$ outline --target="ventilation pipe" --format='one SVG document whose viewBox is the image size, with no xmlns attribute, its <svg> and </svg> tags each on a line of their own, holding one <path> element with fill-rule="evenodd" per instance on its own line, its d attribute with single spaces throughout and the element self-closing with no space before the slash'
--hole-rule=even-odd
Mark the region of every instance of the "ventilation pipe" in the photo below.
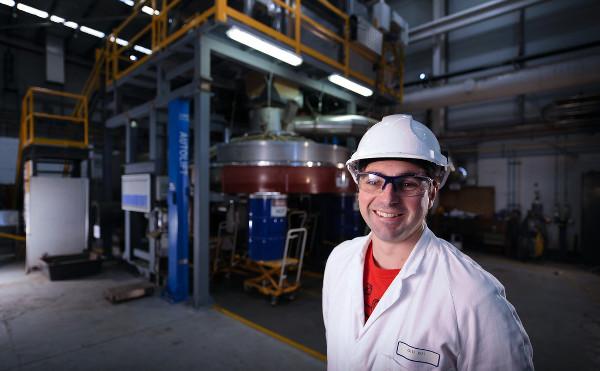
<svg viewBox="0 0 600 371">
<path fill-rule="evenodd" d="M 301 135 L 306 136 L 320 137 L 327 136 L 347 136 L 360 137 L 373 125 L 379 121 L 369 117 L 357 115 L 319 115 L 314 118 L 310 117 L 296 117 L 291 126 L 291 130 Z"/>
<path fill-rule="evenodd" d="M 535 67 L 524 68 L 520 70 L 488 77 L 476 79 L 468 79 L 461 82 L 448 84 L 438 87 L 423 89 L 413 92 L 404 94 L 403 103 L 393 107 L 392 113 L 403 113 L 487 100 L 562 88 L 573 86 L 600 82 L 600 56 L 594 55 L 589 57 L 553 63 Z"/>
</svg>

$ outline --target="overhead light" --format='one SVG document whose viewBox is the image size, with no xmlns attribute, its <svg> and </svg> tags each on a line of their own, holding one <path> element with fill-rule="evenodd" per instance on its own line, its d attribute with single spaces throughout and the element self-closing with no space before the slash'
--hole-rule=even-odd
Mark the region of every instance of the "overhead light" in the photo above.
<svg viewBox="0 0 600 371">
<path fill-rule="evenodd" d="M 367 97 L 371 96 L 374 93 L 371 89 L 351 81 L 344 77 L 338 74 L 333 74 L 328 77 L 329 81 L 361 95 Z"/>
<path fill-rule="evenodd" d="M 157 10 L 155 10 L 152 8 L 147 6 L 143 6 L 141 11 L 149 15 L 158 15 L 161 13 Z"/>
<path fill-rule="evenodd" d="M 425 73 L 421 73 L 419 76 L 420 79 L 423 80 L 427 77 Z"/>
<path fill-rule="evenodd" d="M 303 62 L 302 58 L 296 54 L 259 38 L 251 34 L 236 27 L 231 27 L 226 33 L 229 38 L 269 55 L 293 66 L 298 66 Z"/>
<path fill-rule="evenodd" d="M 50 18 L 51 21 L 57 23 L 63 24 L 65 26 L 70 28 L 75 29 L 78 27 L 78 24 L 70 21 L 67 21 L 63 18 L 55 15 L 51 15 Z"/>
<path fill-rule="evenodd" d="M 64 23 L 65 21 L 65 19 L 57 16 L 55 15 L 51 15 L 50 18 L 51 21 L 57 23 Z"/>
<path fill-rule="evenodd" d="M 99 38 L 102 38 L 106 35 L 102 32 L 85 26 L 81 26 L 80 29 L 83 32 Z"/>
<path fill-rule="evenodd" d="M 135 45 L 134 48 L 134 50 L 148 55 L 152 54 L 152 50 L 149 49 L 138 45 Z"/>
<path fill-rule="evenodd" d="M 78 28 L 78 24 L 74 22 L 70 21 L 67 21 L 62 24 L 65 26 L 73 29 L 77 29 Z"/>
<path fill-rule="evenodd" d="M 118 38 L 116 38 L 116 42 L 118 45 L 125 46 L 129 45 L 129 42 L 125 40 Z M 110 40 L 111 42 L 115 42 L 115 37 L 113 36 L 111 36 Z"/>
<path fill-rule="evenodd" d="M 0 4 L 6 5 L 12 7 L 16 6 L 15 5 L 15 2 L 12 0 L 0 0 Z"/>
<path fill-rule="evenodd" d="M 45 19 L 48 18 L 48 13 L 46 12 L 32 7 L 21 3 L 18 3 L 16 8 L 22 11 Z"/>
<path fill-rule="evenodd" d="M 137 57 L 136 56 L 132 54 L 132 55 L 129 56 L 129 59 L 133 61 L 136 61 L 137 59 Z"/>
<path fill-rule="evenodd" d="M 134 6 L 134 1 L 132 0 L 121 0 L 119 1 L 129 6 Z"/>
</svg>

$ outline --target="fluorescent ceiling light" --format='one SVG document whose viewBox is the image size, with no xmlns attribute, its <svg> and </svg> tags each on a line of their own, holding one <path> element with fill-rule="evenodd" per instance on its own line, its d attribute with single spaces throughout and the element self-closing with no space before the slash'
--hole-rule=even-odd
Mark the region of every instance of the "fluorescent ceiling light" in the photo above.
<svg viewBox="0 0 600 371">
<path fill-rule="evenodd" d="M 116 42 L 118 45 L 125 46 L 129 45 L 129 42 L 125 40 L 118 38 L 116 38 Z M 110 40 L 111 42 L 115 42 L 115 37 L 113 36 L 111 36 Z"/>
<path fill-rule="evenodd" d="M 70 21 L 67 21 L 63 18 L 59 17 L 55 15 L 51 15 L 50 18 L 51 21 L 57 23 L 63 24 L 65 26 L 70 28 L 75 29 L 78 27 L 78 24 Z"/>
<path fill-rule="evenodd" d="M 41 18 L 48 18 L 48 13 L 46 12 L 32 7 L 21 3 L 18 3 L 16 8 L 24 12 L 37 16 Z"/>
<path fill-rule="evenodd" d="M 143 6 L 141 11 L 149 15 L 158 15 L 161 13 L 157 10 L 155 10 L 152 8 L 147 6 Z"/>
<path fill-rule="evenodd" d="M 78 24 L 74 22 L 70 21 L 67 21 L 62 24 L 65 26 L 73 29 L 77 29 L 78 28 Z"/>
<path fill-rule="evenodd" d="M 345 78 L 338 74 L 332 74 L 327 78 L 332 82 L 347 89 L 357 93 L 366 97 L 372 96 L 373 91 L 366 87 L 351 81 Z"/>
<path fill-rule="evenodd" d="M 15 2 L 12 0 L 0 0 L 0 4 L 6 5 L 12 7 L 16 6 L 15 5 Z"/>
<path fill-rule="evenodd" d="M 64 23 L 65 21 L 65 19 L 57 16 L 55 15 L 51 15 L 50 18 L 51 21 L 57 23 Z"/>
<path fill-rule="evenodd" d="M 226 33 L 228 37 L 243 44 L 253 48 L 264 53 L 280 60 L 294 66 L 300 65 L 303 61 L 301 57 L 294 53 L 263 40 L 251 34 L 236 27 L 231 27 Z"/>
<path fill-rule="evenodd" d="M 134 6 L 134 1 L 132 0 L 119 0 L 123 3 L 129 6 Z"/>
<path fill-rule="evenodd" d="M 152 54 L 152 50 L 146 48 L 138 45 L 135 45 L 134 48 L 134 50 L 148 55 Z"/>
<path fill-rule="evenodd" d="M 102 38 L 106 35 L 102 32 L 85 26 L 81 26 L 80 29 L 83 32 L 99 38 Z"/>
</svg>

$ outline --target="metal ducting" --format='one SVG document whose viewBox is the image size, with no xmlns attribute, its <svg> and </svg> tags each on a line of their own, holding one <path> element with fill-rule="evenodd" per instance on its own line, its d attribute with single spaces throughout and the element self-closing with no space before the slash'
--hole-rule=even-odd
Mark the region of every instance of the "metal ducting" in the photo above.
<svg viewBox="0 0 600 371">
<path fill-rule="evenodd" d="M 317 137 L 328 136 L 347 136 L 360 137 L 373 125 L 379 121 L 369 117 L 357 115 L 320 115 L 315 118 L 309 117 L 296 117 L 293 121 L 292 131 L 301 135 Z"/>
<path fill-rule="evenodd" d="M 594 55 L 588 57 L 526 68 L 516 71 L 478 79 L 468 79 L 462 82 L 447 84 L 443 86 L 419 90 L 414 92 L 405 94 L 402 105 L 393 106 L 392 113 L 404 113 L 422 110 L 493 99 L 504 97 L 562 88 L 578 85 L 600 82 L 600 56 Z"/>
</svg>

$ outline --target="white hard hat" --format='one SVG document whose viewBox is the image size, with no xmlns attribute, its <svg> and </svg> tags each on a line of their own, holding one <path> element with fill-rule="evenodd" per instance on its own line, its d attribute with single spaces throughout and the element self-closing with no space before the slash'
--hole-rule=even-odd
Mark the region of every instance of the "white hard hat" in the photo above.
<svg viewBox="0 0 600 371">
<path fill-rule="evenodd" d="M 421 123 L 413 120 L 411 115 L 396 114 L 384 117 L 381 121 L 370 128 L 363 136 L 356 151 L 345 164 L 356 182 L 356 175 L 359 171 L 358 164 L 360 160 L 380 158 L 401 159 L 412 159 L 428 161 L 437 167 L 436 177 L 442 187 L 450 171 L 450 161 L 441 151 L 440 146 L 437 139 L 431 130 Z"/>
</svg>

